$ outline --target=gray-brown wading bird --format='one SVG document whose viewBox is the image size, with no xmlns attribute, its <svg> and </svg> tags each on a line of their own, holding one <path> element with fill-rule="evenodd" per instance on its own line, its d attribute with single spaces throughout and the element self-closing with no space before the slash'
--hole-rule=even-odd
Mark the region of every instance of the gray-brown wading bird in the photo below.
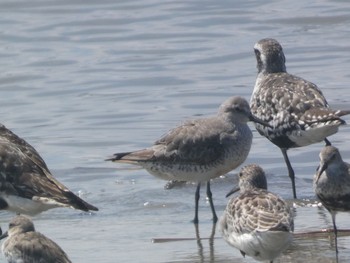
<svg viewBox="0 0 350 263">
<path fill-rule="evenodd" d="M 35 263 L 44 262 L 48 263 L 52 262 L 59 263 L 69 263 L 71 262 L 66 254 L 55 242 L 38 232 L 36 232 L 32 221 L 24 216 L 20 215 L 13 218 L 10 222 L 8 231 L 1 235 L 0 239 L 7 238 L 2 245 L 2 252 L 9 263 Z"/>
<path fill-rule="evenodd" d="M 68 207 L 85 211 L 98 211 L 98 208 L 86 202 L 72 192 L 66 187 L 54 178 L 44 161 L 35 149 L 24 140 L 17 136 L 4 126 L 0 124 L 0 210 L 7 210 L 22 214 L 34 215 L 52 208 L 61 207 Z"/>
<path fill-rule="evenodd" d="M 338 255 L 336 218 L 336 213 L 340 211 L 350 211 L 350 164 L 343 161 L 338 149 L 332 146 L 326 146 L 321 151 L 319 156 L 320 158 L 320 164 L 314 177 L 314 188 L 316 195 L 327 210 L 330 212 L 332 219 L 335 237 L 336 254 Z"/>
<path fill-rule="evenodd" d="M 167 180 L 187 181 L 198 182 L 195 197 L 195 216 L 193 222 L 198 224 L 198 204 L 200 187 L 202 182 L 207 182 L 207 193 L 213 216 L 213 221 L 217 222 L 217 216 L 214 208 L 210 186 L 210 180 L 217 177 L 225 174 L 234 169 L 244 162 L 247 157 L 251 147 L 252 139 L 252 133 L 247 124 L 248 121 L 263 123 L 251 114 L 248 102 L 243 97 L 231 97 L 220 106 L 217 116 L 213 117 L 191 120 L 187 121 L 181 125 L 171 130 L 165 135 L 154 143 L 154 145 L 148 148 L 133 152 L 117 153 L 108 161 L 128 163 L 141 166 L 153 175 L 162 179 Z"/>
</svg>

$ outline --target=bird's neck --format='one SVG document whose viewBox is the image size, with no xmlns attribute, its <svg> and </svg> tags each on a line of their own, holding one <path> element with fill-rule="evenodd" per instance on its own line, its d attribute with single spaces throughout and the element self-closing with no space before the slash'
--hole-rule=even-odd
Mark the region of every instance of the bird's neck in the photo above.
<svg viewBox="0 0 350 263">
<path fill-rule="evenodd" d="M 267 65 L 258 66 L 258 75 L 263 74 L 280 73 L 287 73 L 285 64 L 283 64 L 271 62 Z"/>
</svg>

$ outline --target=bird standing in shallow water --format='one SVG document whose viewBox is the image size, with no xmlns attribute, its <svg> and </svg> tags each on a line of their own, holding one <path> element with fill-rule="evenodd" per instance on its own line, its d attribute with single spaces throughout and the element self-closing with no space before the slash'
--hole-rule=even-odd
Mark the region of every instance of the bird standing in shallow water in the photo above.
<svg viewBox="0 0 350 263">
<path fill-rule="evenodd" d="M 333 146 L 326 146 L 321 151 L 319 156 L 320 158 L 320 164 L 314 177 L 314 189 L 317 196 L 328 211 L 330 212 L 332 219 L 335 237 L 336 254 L 338 254 L 337 237 L 337 230 L 335 218 L 338 211 L 350 211 L 350 164 L 343 161 L 338 149 Z"/>
<path fill-rule="evenodd" d="M 0 124 L 0 210 L 7 210 L 30 215 L 34 215 L 52 208 L 61 207 L 69 207 L 85 211 L 93 210 L 97 212 L 97 208 L 89 204 L 76 195 L 54 178 L 43 160 L 36 150 L 24 140 L 13 133 L 4 126 Z"/>
<path fill-rule="evenodd" d="M 248 155 L 252 141 L 252 133 L 247 124 L 248 120 L 263 123 L 251 114 L 248 102 L 243 97 L 231 97 L 221 105 L 217 116 L 208 118 L 198 119 L 187 121 L 183 124 L 171 130 L 150 147 L 139 151 L 122 153 L 117 153 L 108 161 L 129 163 L 141 166 L 153 175 L 165 180 L 173 180 L 198 182 L 195 197 L 195 216 L 193 222 L 198 224 L 198 205 L 201 182 L 207 182 L 207 194 L 213 215 L 213 221 L 216 222 L 217 218 L 212 199 L 212 194 L 210 188 L 210 179 L 226 174 L 237 167 L 244 162 Z"/>
<path fill-rule="evenodd" d="M 228 203 L 220 222 L 221 233 L 228 244 L 239 249 L 243 256 L 248 255 L 260 261 L 268 261 L 272 262 L 282 251 L 286 249 L 293 239 L 292 233 L 294 229 L 293 213 L 289 205 L 279 197 L 267 191 L 267 184 L 265 174 L 262 168 L 254 164 L 243 167 L 239 173 L 239 188 L 232 190 L 227 196 L 239 190 L 240 190 L 239 196 L 232 198 Z"/>
<path fill-rule="evenodd" d="M 32 221 L 28 218 L 20 215 L 11 220 L 9 226 L 9 230 L 0 236 L 0 239 L 7 238 L 2 245 L 2 251 L 4 255 L 9 263 L 37 263 L 41 262 L 50 263 L 69 263 L 71 262 L 66 254 L 55 242 L 38 232 L 36 232 Z"/>
<path fill-rule="evenodd" d="M 325 140 L 327 146 L 331 143 L 325 138 L 337 132 L 340 125 L 346 122 L 339 117 L 350 113 L 350 111 L 332 110 L 321 92 L 316 85 L 301 78 L 287 73 L 285 63 L 285 57 L 281 45 L 274 39 L 267 38 L 259 41 L 255 44 L 254 49 L 257 61 L 258 74 L 250 103 L 252 114 L 264 121 L 269 123 L 273 128 L 256 124 L 255 125 L 259 133 L 267 138 L 281 149 L 285 161 L 288 169 L 289 176 L 292 182 L 293 194 L 294 198 L 297 198 L 295 183 L 295 175 L 287 154 L 287 149 L 305 146 Z"/>
</svg>

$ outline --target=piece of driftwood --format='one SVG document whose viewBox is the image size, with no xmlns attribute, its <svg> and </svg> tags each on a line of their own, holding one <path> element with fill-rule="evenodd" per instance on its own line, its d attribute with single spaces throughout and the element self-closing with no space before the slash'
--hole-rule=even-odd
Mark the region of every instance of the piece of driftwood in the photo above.
<svg viewBox="0 0 350 263">
<path fill-rule="evenodd" d="M 320 230 L 305 232 L 294 233 L 293 235 L 295 239 L 317 239 L 328 238 L 334 234 L 332 229 L 322 229 Z M 154 238 L 152 239 L 152 243 L 163 243 L 172 242 L 185 241 L 204 240 L 217 239 L 221 239 L 221 237 L 208 237 L 202 238 L 190 237 L 184 238 Z M 350 229 L 338 229 L 338 237 L 350 236 Z"/>
</svg>

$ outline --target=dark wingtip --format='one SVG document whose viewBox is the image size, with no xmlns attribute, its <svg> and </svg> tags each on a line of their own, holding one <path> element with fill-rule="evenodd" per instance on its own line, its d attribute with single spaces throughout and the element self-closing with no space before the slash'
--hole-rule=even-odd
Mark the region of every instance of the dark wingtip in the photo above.
<svg viewBox="0 0 350 263">
<path fill-rule="evenodd" d="M 67 199 L 65 203 L 75 209 L 80 210 L 85 212 L 94 211 L 99 211 L 99 209 L 85 201 L 77 195 L 70 191 L 64 192 Z"/>
<path fill-rule="evenodd" d="M 124 152 L 122 153 L 117 153 L 113 154 L 113 156 L 109 158 L 105 159 L 105 161 L 110 161 L 114 162 L 112 161 L 117 161 L 121 159 L 125 156 L 131 153 L 132 152 Z"/>
<path fill-rule="evenodd" d="M 96 207 L 88 203 L 81 199 L 81 202 L 80 202 L 73 207 L 76 209 L 81 210 L 85 212 L 94 211 L 98 211 L 100 210 Z"/>
<path fill-rule="evenodd" d="M 98 211 L 100 210 L 96 207 L 92 205 L 88 204 L 88 208 L 87 206 L 88 210 L 93 211 Z"/>
<path fill-rule="evenodd" d="M 78 209 L 88 212 L 91 211 L 98 211 L 100 210 L 96 207 L 88 203 L 79 197 L 81 202 L 77 205 L 79 205 Z"/>
</svg>

